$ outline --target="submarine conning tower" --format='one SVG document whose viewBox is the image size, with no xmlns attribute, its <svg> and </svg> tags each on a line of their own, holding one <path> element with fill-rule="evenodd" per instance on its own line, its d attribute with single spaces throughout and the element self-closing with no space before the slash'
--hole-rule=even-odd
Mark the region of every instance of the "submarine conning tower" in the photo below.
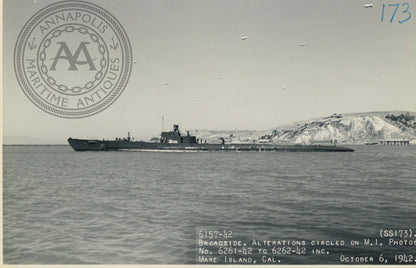
<svg viewBox="0 0 416 268">
<path fill-rule="evenodd" d="M 187 132 L 187 136 L 182 136 L 179 129 L 179 125 L 175 124 L 173 126 L 173 131 L 166 132 L 162 132 L 160 141 L 163 143 L 184 143 L 188 144 L 197 143 L 197 141 L 196 136 L 193 136 L 189 135 L 189 131 Z"/>
</svg>

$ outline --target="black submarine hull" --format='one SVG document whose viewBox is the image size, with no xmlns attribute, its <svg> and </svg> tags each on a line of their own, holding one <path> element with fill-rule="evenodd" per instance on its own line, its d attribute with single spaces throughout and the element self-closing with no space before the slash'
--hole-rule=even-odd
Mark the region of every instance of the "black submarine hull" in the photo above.
<svg viewBox="0 0 416 268">
<path fill-rule="evenodd" d="M 139 141 L 119 140 L 99 140 L 77 139 L 69 138 L 68 142 L 75 151 L 111 151 L 128 150 L 151 151 L 280 151 L 303 152 L 353 152 L 354 150 L 350 148 L 331 145 L 287 145 L 265 144 L 258 143 L 246 144 L 218 144 L 196 143 L 189 144 L 173 143 L 156 143 Z"/>
</svg>

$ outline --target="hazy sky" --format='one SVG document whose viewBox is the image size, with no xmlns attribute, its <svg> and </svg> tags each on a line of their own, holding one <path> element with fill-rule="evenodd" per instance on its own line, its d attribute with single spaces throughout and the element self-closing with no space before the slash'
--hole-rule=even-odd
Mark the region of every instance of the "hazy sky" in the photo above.
<svg viewBox="0 0 416 268">
<path fill-rule="evenodd" d="M 13 66 L 14 47 L 20 30 L 33 14 L 54 1 L 44 0 L 3 0 L 4 31 L 3 136 L 29 136 L 65 141 L 69 136 L 107 138 L 125 136 L 128 130 L 136 137 L 157 136 L 161 129 L 161 116 L 165 117 L 165 130 L 178 122 L 182 129 L 269 129 L 285 123 L 341 113 L 395 110 L 416 111 L 416 4 L 412 1 L 409 8 L 413 13 L 409 21 L 399 24 L 397 20 L 389 24 L 392 10 L 387 8 L 385 12 L 385 21 L 381 23 L 382 1 L 375 1 L 373 8 L 363 8 L 370 1 L 352 0 L 149 0 L 88 1 L 99 5 L 115 16 L 127 31 L 132 48 L 135 62 L 127 88 L 114 104 L 99 114 L 84 119 L 64 119 L 53 116 L 36 107 L 24 94 L 18 85 Z M 399 19 L 404 17 L 400 8 L 397 14 Z M 393 0 L 385 3 L 403 3 Z"/>
</svg>

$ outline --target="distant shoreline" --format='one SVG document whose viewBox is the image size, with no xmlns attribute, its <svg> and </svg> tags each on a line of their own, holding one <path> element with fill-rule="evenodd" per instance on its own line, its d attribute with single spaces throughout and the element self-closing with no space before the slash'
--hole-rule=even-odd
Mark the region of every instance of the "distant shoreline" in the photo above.
<svg viewBox="0 0 416 268">
<path fill-rule="evenodd" d="M 371 145 L 364 143 L 338 143 L 339 145 L 354 146 L 369 146 L 388 147 L 401 147 L 416 146 L 416 143 L 411 143 L 408 145 L 383 145 L 379 144 Z M 16 146 L 14 147 L 33 146 L 71 146 L 68 144 L 2 144 L 3 147 L 9 147 Z M 317 143 L 314 145 L 323 145 L 328 143 Z"/>
<path fill-rule="evenodd" d="M 274 143 L 295 144 L 326 144 L 333 140 L 337 140 L 339 145 L 343 144 L 348 145 L 356 145 L 377 142 L 383 140 L 407 140 L 412 144 L 416 144 L 416 113 L 405 111 L 375 111 L 362 113 L 334 114 L 319 118 L 289 123 L 265 130 L 221 130 L 199 129 L 188 130 L 191 134 L 208 141 L 208 143 L 216 143 L 222 138 L 227 143 L 243 143 L 261 141 L 273 141 Z M 30 145 L 37 146 L 68 145 L 63 137 L 52 138 L 23 136 L 11 136 L 5 135 L 3 138 L 4 145 L 14 145 L 19 146 Z M 89 138 L 93 140 L 97 139 L 101 140 L 102 137 Z M 143 137 L 135 138 L 135 140 L 143 140 Z M 159 140 L 159 137 L 153 136 L 153 139 Z M 89 134 L 85 136 L 91 136 L 90 132 Z"/>
<path fill-rule="evenodd" d="M 4 146 L 69 146 L 69 144 L 1 144 Z"/>
</svg>

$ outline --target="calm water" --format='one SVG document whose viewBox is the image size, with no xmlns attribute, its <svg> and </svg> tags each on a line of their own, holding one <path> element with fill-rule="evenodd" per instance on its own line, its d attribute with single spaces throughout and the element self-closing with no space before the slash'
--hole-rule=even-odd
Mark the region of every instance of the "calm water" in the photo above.
<svg viewBox="0 0 416 268">
<path fill-rule="evenodd" d="M 89 263 L 151 264 L 184 263 L 191 264 L 197 262 L 197 230 L 206 226 L 220 230 L 231 230 L 235 239 L 244 241 L 257 240 L 362 240 L 366 238 L 379 238 L 379 228 L 416 228 L 416 146 L 391 147 L 375 146 L 355 146 L 355 153 L 319 153 L 257 152 L 245 153 L 225 152 L 193 153 L 128 152 L 74 152 L 69 146 L 4 146 L 3 207 L 4 264 L 66 264 Z M 325 246 L 332 251 L 328 256 L 314 256 L 309 253 L 305 256 L 280 256 L 281 263 L 339 263 L 340 254 L 379 256 L 379 252 L 392 255 L 396 252 L 416 255 L 415 247 L 347 247 L 340 248 Z"/>
</svg>

